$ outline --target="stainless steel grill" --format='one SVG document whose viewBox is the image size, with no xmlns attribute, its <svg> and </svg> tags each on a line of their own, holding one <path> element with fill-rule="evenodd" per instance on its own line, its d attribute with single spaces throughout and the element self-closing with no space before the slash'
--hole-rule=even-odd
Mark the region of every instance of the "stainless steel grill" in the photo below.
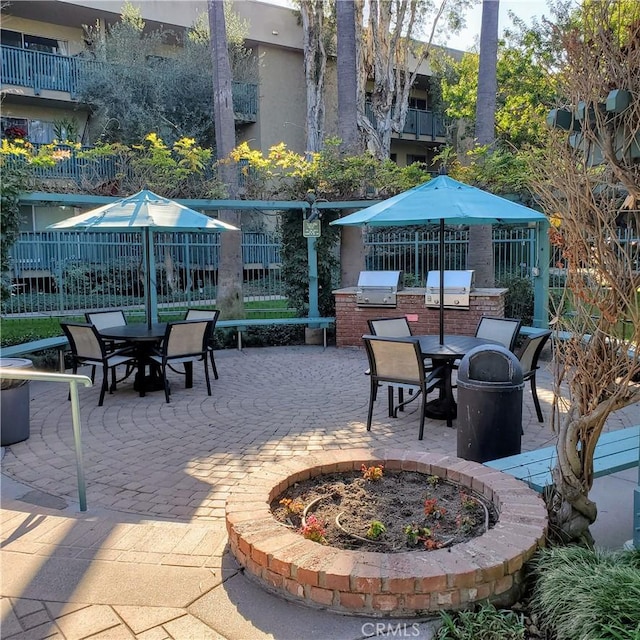
<svg viewBox="0 0 640 640">
<path fill-rule="evenodd" d="M 402 271 L 362 271 L 359 276 L 356 293 L 356 302 L 358 306 L 396 307 L 397 302 L 396 292 L 402 289 Z"/>
<path fill-rule="evenodd" d="M 470 304 L 470 293 L 473 289 L 474 285 L 474 270 L 448 271 L 444 270 L 444 295 L 443 306 L 446 308 L 469 308 Z M 427 273 L 425 304 L 428 307 L 439 307 L 440 303 L 440 271 L 431 271 Z"/>
</svg>

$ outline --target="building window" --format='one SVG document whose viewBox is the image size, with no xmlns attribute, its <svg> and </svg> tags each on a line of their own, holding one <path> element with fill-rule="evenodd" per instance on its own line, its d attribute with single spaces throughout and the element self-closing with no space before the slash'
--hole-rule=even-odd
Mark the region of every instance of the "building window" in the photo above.
<svg viewBox="0 0 640 640">
<path fill-rule="evenodd" d="M 45 121 L 35 120 L 29 120 L 29 138 L 30 142 L 38 144 L 47 144 L 52 142 L 55 138 L 54 127 L 54 123 Z"/>
<path fill-rule="evenodd" d="M 410 165 L 414 163 L 421 163 L 426 164 L 427 160 L 427 159 L 426 155 L 417 155 L 407 154 L 407 165 Z"/>
<path fill-rule="evenodd" d="M 410 97 L 408 100 L 408 104 L 409 108 L 411 108 L 426 111 L 427 109 L 427 100 L 423 98 Z"/>
<path fill-rule="evenodd" d="M 4 45 L 44 52 L 49 53 L 67 55 L 68 49 L 67 42 L 39 36 L 31 35 L 9 30 L 2 29 L 0 35 L 2 44 Z"/>
<path fill-rule="evenodd" d="M 23 118 L 2 117 L 0 121 L 2 133 L 2 137 L 10 140 L 28 138 L 28 120 Z"/>
<path fill-rule="evenodd" d="M 47 144 L 52 142 L 55 138 L 54 123 L 45 121 L 35 120 L 30 120 L 23 118 L 1 117 L 2 137 L 7 139 L 26 138 L 32 143 L 41 144 Z"/>
<path fill-rule="evenodd" d="M 23 48 L 22 34 L 18 32 L 2 29 L 0 36 L 2 45 Z"/>
</svg>

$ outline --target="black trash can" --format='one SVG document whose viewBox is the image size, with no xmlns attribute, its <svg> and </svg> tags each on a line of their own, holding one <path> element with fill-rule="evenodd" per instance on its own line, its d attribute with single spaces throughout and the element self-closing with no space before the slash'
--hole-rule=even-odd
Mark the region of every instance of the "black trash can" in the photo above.
<svg viewBox="0 0 640 640">
<path fill-rule="evenodd" d="M 457 454 L 462 459 L 483 462 L 521 453 L 523 383 L 523 373 L 518 359 L 510 350 L 498 345 L 483 345 L 470 350 L 461 361 L 458 371 Z"/>
<path fill-rule="evenodd" d="M 29 386 L 29 381 L 22 380 L 3 379 L 0 384 L 0 416 L 1 446 L 8 446 L 28 439 L 30 434 L 30 414 L 29 405 L 30 401 Z M 13 368 L 31 368 L 33 365 L 32 361 L 24 358 L 0 358 L 0 367 Z"/>
</svg>

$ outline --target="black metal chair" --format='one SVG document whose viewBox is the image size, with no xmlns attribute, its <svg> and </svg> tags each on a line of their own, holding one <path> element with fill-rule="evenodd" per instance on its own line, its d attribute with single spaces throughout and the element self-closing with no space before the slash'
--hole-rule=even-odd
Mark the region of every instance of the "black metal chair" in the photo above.
<svg viewBox="0 0 640 640">
<path fill-rule="evenodd" d="M 381 383 L 389 383 L 388 394 L 389 407 L 393 407 L 393 385 L 406 385 L 419 389 L 409 401 L 399 404 L 406 404 L 413 401 L 422 393 L 420 412 L 419 440 L 423 439 L 426 400 L 427 392 L 440 383 L 436 370 L 427 376 L 423 363 L 419 340 L 413 337 L 405 338 L 393 338 L 369 335 L 363 336 L 370 367 L 370 393 L 367 423 L 367 431 L 371 431 L 371 426 L 374 403 L 377 398 L 378 388 Z M 397 418 L 398 405 L 392 409 L 392 416 Z"/>
<path fill-rule="evenodd" d="M 123 326 L 127 324 L 127 320 L 123 310 L 119 309 L 113 309 L 115 310 L 95 311 L 85 312 L 85 316 L 86 322 L 92 324 L 97 328 L 99 332 L 103 329 L 108 327 Z M 103 340 L 108 351 L 111 351 L 121 347 L 126 344 L 126 341 L 120 340 Z"/>
<path fill-rule="evenodd" d="M 166 402 L 170 403 L 170 392 L 167 374 L 167 368 L 186 376 L 185 387 L 190 389 L 193 385 L 193 362 L 203 361 L 208 395 L 211 396 L 211 390 L 208 363 L 208 348 L 210 320 L 184 320 L 167 323 L 166 331 L 160 349 L 150 358 L 159 365 L 164 384 Z M 181 363 L 184 368 L 184 372 L 173 367 Z"/>
<path fill-rule="evenodd" d="M 496 341 L 503 345 L 513 352 L 522 321 L 519 319 L 483 316 L 480 320 L 476 329 L 475 336 Z"/>
<path fill-rule="evenodd" d="M 99 365 L 103 370 L 103 378 L 98 407 L 102 405 L 108 387 L 111 394 L 116 388 L 116 368 L 121 365 L 135 365 L 135 355 L 127 349 L 120 349 L 108 351 L 95 325 L 87 323 L 60 322 L 61 326 L 68 339 L 72 351 L 73 373 L 77 373 L 78 365 L 92 365 L 91 380 L 95 381 L 95 370 Z M 110 388 L 107 383 L 109 370 L 111 373 L 112 379 Z"/>
<path fill-rule="evenodd" d="M 189 308 L 185 315 L 184 320 L 200 320 L 205 319 L 209 320 L 211 324 L 209 332 L 209 341 L 207 345 L 213 373 L 216 380 L 219 378 L 214 356 L 214 333 L 216 324 L 219 317 L 220 311 L 216 309 L 205 309 Z"/>
<path fill-rule="evenodd" d="M 523 377 L 524 381 L 529 380 L 537 416 L 539 422 L 544 422 L 540 404 L 537 393 L 536 382 L 536 372 L 539 367 L 538 362 L 539 357 L 545 345 L 552 333 L 550 330 L 542 330 L 526 337 L 521 347 L 516 350 L 516 354 L 520 362 L 523 372 Z"/>
</svg>

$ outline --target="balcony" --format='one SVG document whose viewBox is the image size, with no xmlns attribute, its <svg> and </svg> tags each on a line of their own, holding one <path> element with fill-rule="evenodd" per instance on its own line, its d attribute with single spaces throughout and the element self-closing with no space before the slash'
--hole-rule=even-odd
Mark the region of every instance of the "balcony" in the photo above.
<svg viewBox="0 0 640 640">
<path fill-rule="evenodd" d="M 409 108 L 402 132 L 393 134 L 393 139 L 407 139 L 441 141 L 446 136 L 445 119 L 441 114 L 432 111 L 413 108 Z M 365 112 L 370 121 L 375 125 L 375 118 L 370 103 L 366 103 Z"/>
<path fill-rule="evenodd" d="M 37 97 L 44 91 L 55 91 L 67 93 L 72 101 L 76 99 L 80 82 L 83 76 L 90 73 L 99 65 L 105 64 L 100 62 L 19 48 L 4 45 L 0 45 L 2 69 L 1 74 L 1 84 L 30 88 Z M 237 122 L 244 123 L 256 122 L 257 113 L 257 85 L 253 84 L 234 82 L 232 90 L 235 117 Z"/>
</svg>

